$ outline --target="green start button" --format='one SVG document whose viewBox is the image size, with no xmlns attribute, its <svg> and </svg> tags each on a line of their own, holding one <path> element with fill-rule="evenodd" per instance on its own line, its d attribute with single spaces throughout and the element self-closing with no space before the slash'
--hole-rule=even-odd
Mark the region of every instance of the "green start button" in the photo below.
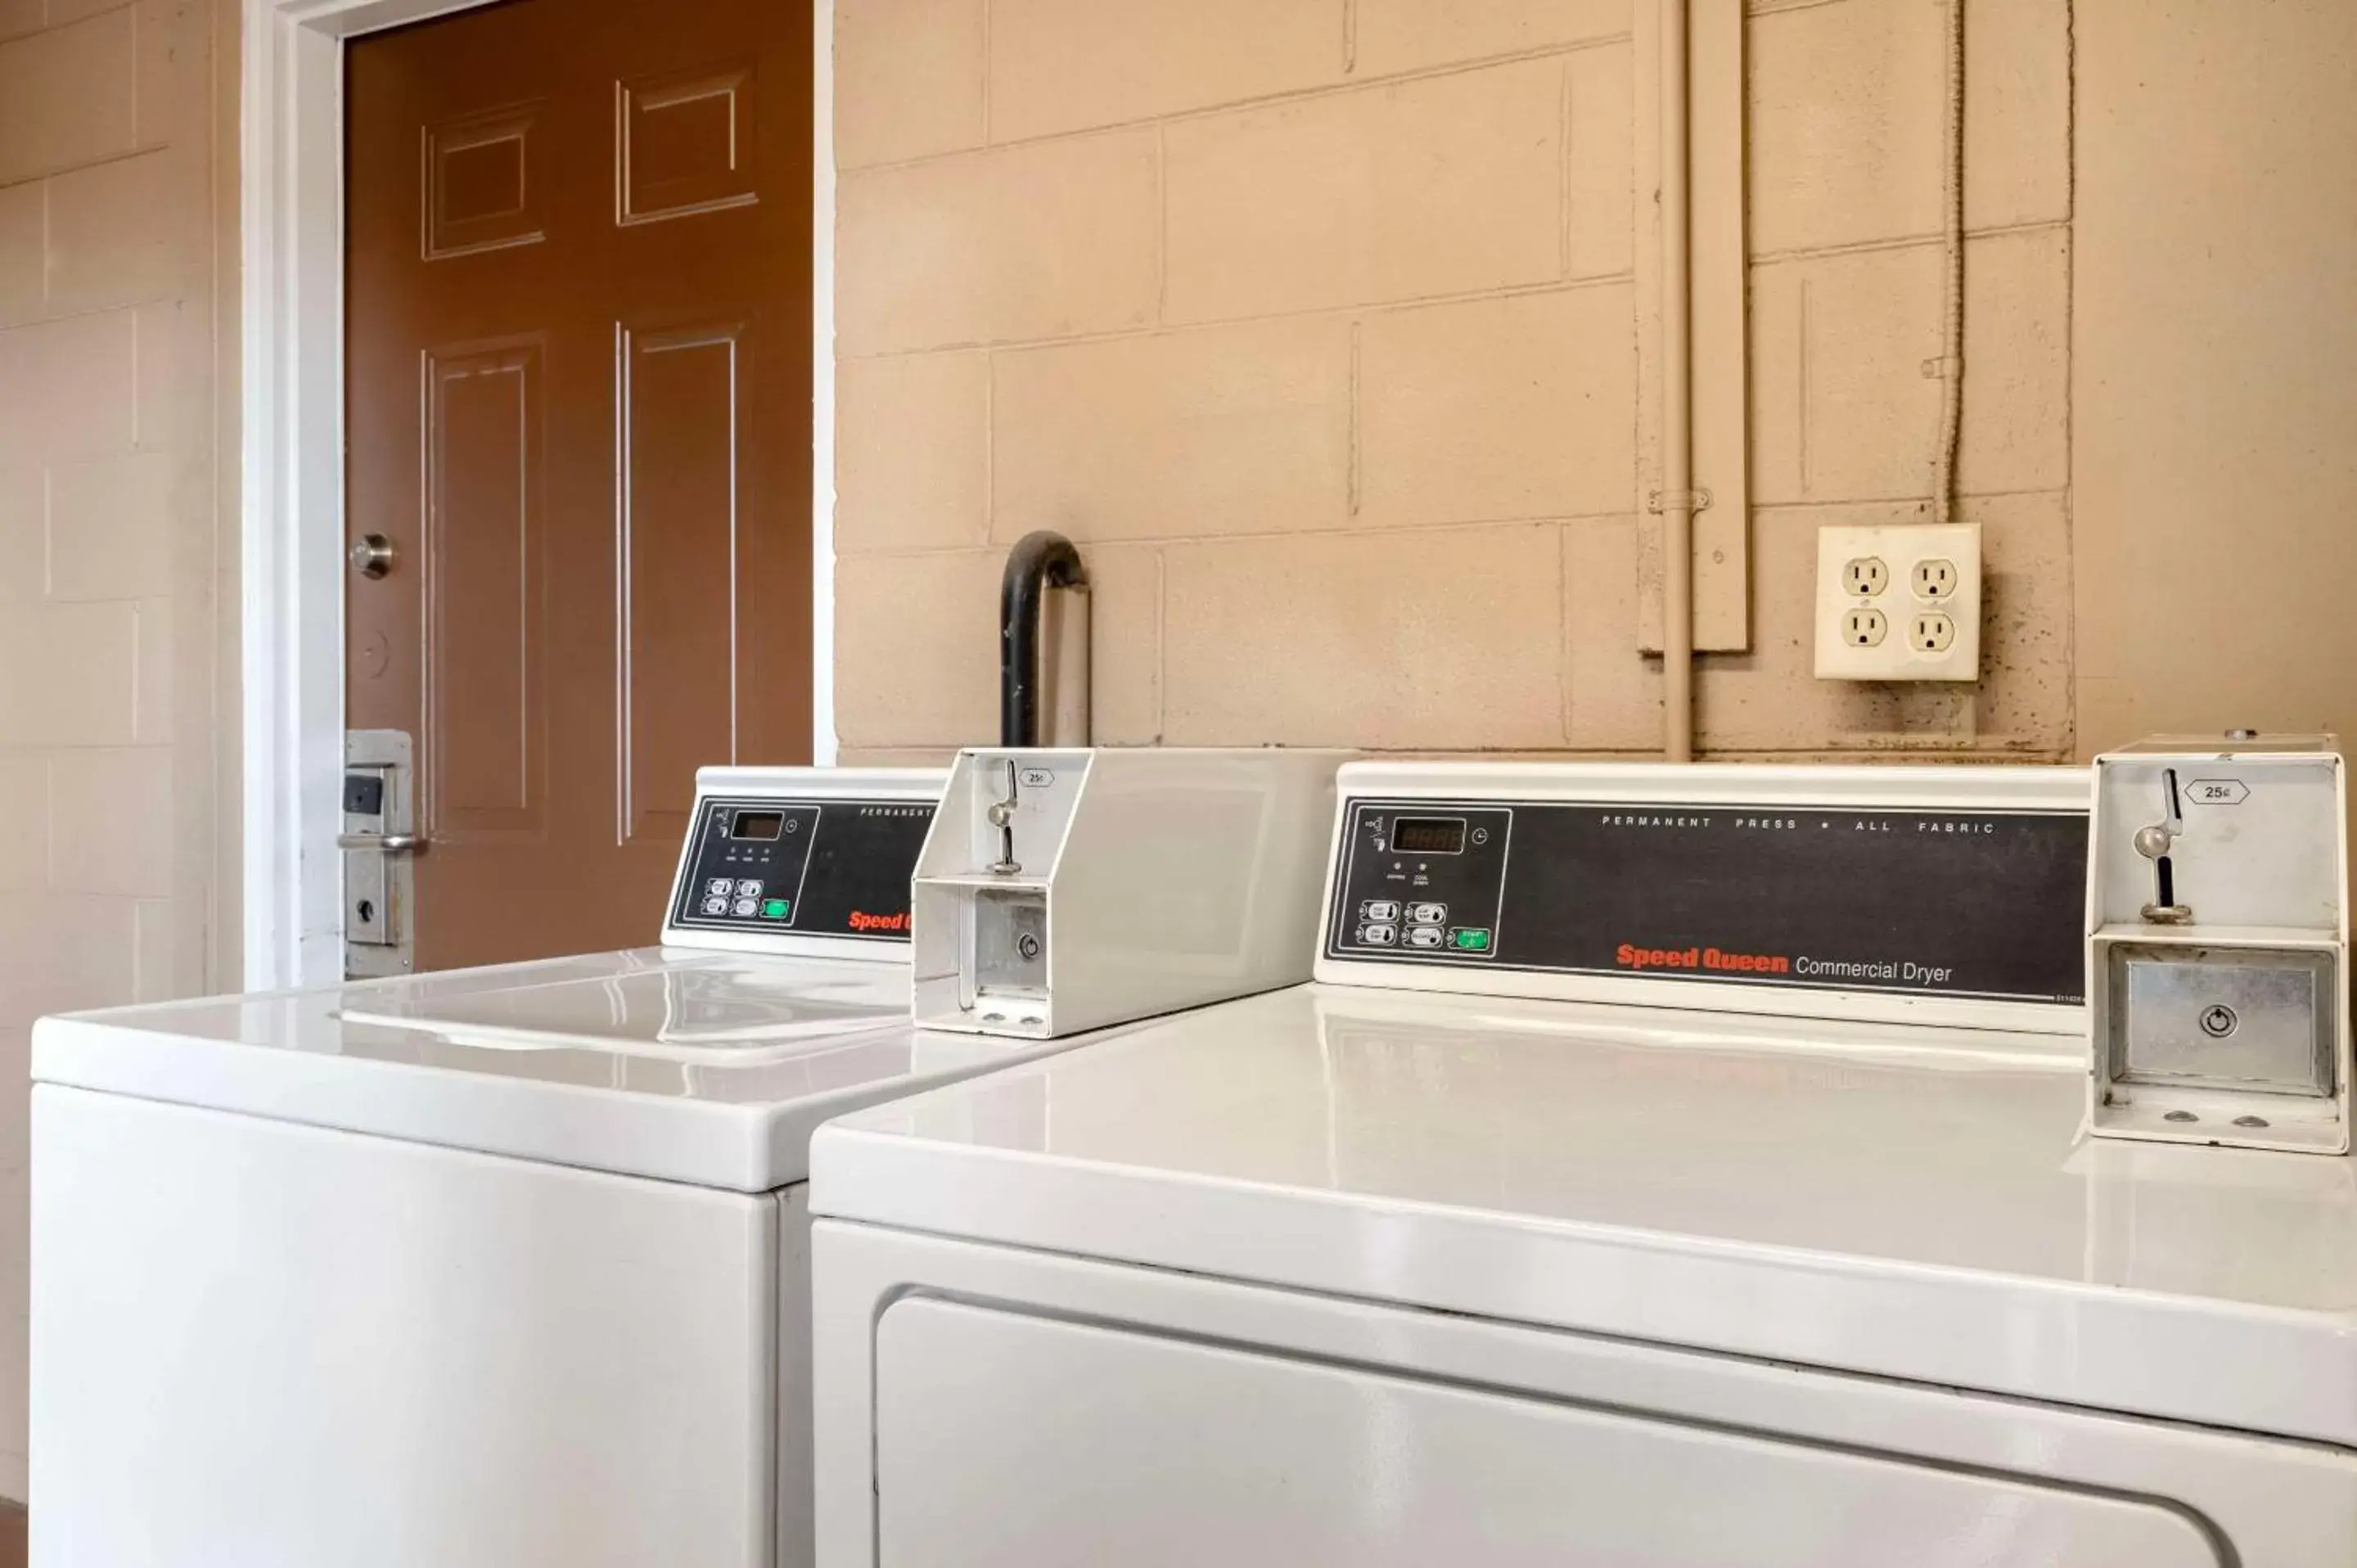
<svg viewBox="0 0 2357 1568">
<path fill-rule="evenodd" d="M 1472 929 L 1459 928 L 1450 931 L 1451 945 L 1457 950 L 1466 951 L 1485 951 L 1490 949 L 1491 934 L 1490 929 Z"/>
<path fill-rule="evenodd" d="M 790 912 L 790 900 L 773 897 L 763 901 L 760 913 L 763 918 L 772 920 L 785 920 Z"/>
</svg>

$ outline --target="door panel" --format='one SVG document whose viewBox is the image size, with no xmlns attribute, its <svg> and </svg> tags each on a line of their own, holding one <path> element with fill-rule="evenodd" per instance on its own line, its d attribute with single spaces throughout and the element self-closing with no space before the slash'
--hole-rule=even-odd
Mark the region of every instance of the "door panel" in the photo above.
<svg viewBox="0 0 2357 1568">
<path fill-rule="evenodd" d="M 619 182 L 619 220 L 625 223 L 659 221 L 757 201 L 758 196 L 737 148 L 754 143 L 756 127 L 755 68 L 748 60 L 639 80 L 623 84 L 619 124 L 624 163 Z"/>
<path fill-rule="evenodd" d="M 453 846 L 485 834 L 533 834 L 542 827 L 543 766 L 546 731 L 541 604 L 546 583 L 540 553 L 544 470 L 542 354 L 536 342 L 427 354 L 427 516 L 424 571 L 429 613 L 427 703 L 422 747 L 427 765 L 423 815 L 430 836 Z"/>
<path fill-rule="evenodd" d="M 347 54 L 347 516 L 351 539 L 382 533 L 396 550 L 390 575 L 348 578 L 347 723 L 414 736 L 425 852 L 415 864 L 416 967 L 436 968 L 639 944 L 653 939 L 698 765 L 806 761 L 810 756 L 810 10 L 780 0 L 509 0 L 352 43 Z"/>
<path fill-rule="evenodd" d="M 538 194 L 543 171 L 533 167 L 533 129 L 538 117 L 533 105 L 426 126 L 425 258 L 431 261 L 482 250 L 537 242 L 546 238 L 540 220 Z"/>
<path fill-rule="evenodd" d="M 1235 1447 L 1250 1461 L 1287 1467 L 1302 1453 L 1303 1509 L 1320 1516 L 1340 1498 L 1325 1453 L 1394 1455 L 1394 1497 L 1471 1466 L 1519 1464 L 1492 1437 L 1476 1434 L 1463 1455 L 1434 1466 L 1431 1443 L 1388 1444 L 1394 1412 L 1426 1409 L 1419 1390 L 1470 1391 L 1535 1408 L 1615 1417 L 1631 1431 L 1734 1434 L 1798 1453 L 1857 1455 L 1906 1476 L 1930 1472 L 1986 1481 L 2032 1496 L 2169 1499 L 2153 1505 L 2202 1530 L 2219 1559 L 2257 1568 L 2345 1563 L 2357 1531 L 2357 1454 L 2328 1445 L 1512 1323 L 821 1219 L 813 1224 L 813 1354 L 818 1560 L 827 1563 L 923 1563 L 916 1536 L 879 1550 L 877 1529 L 895 1530 L 928 1499 L 948 1499 L 939 1528 L 953 1530 L 995 1484 L 1017 1503 L 1044 1487 L 1051 1501 L 1110 1497 L 1143 1443 L 1150 1455 Z M 1310 1431 L 1290 1422 L 1291 1405 L 1240 1396 L 1217 1355 L 1178 1387 L 1120 1348 L 1165 1343 L 1237 1356 L 1247 1375 L 1265 1362 L 1340 1373 L 1319 1389 L 1356 1391 L 1345 1403 L 1318 1391 Z M 1006 1305 L 1004 1314 L 1044 1320 L 1047 1336 L 1002 1348 L 992 1330 L 968 1336 L 956 1315 L 900 1315 L 942 1298 Z M 1090 1402 L 1127 1422 L 1125 1434 L 1092 1451 L 1070 1407 Z M 1517 1560 L 1500 1543 L 1427 1558 L 1478 1568 Z M 823 1138 L 816 1153 L 818 1190 L 846 1178 Z M 1566 1471 L 1555 1509 L 1570 1517 L 1578 1476 Z M 1063 1327 L 1085 1326 L 1114 1348 L 1104 1355 Z M 1511 1501 L 1496 1515 L 1501 1531 L 1534 1505 Z M 1613 1563 L 1593 1551 L 1561 1554 L 1560 1563 Z M 1286 1561 L 1275 1552 L 1253 1551 L 1232 1561 Z M 1480 1477 L 1466 1497 L 1482 1498 L 1497 1483 Z M 1373 1231 L 1361 1239 L 1379 1250 L 1396 1239 Z M 916 1478 L 928 1489 L 902 1496 L 899 1484 Z M 975 1559 L 998 1534 L 975 1536 Z"/>
<path fill-rule="evenodd" d="M 1620 1568 L 1888 1568 L 2034 1567 L 2197 1568 L 2221 1561 L 2205 1531 L 2179 1509 L 2140 1499 L 1387 1372 L 920 1297 L 894 1303 L 876 1327 L 877 1561 L 889 1568 L 1121 1563 L 1135 1568 L 1232 1563 L 1366 1568 L 1448 1563 L 1496 1568 L 1596 1563 Z"/>
<path fill-rule="evenodd" d="M 671 757 L 732 755 L 736 731 L 739 471 L 737 397 L 740 328 L 732 325 L 623 335 L 623 470 L 621 626 L 618 645 L 626 714 L 624 837 L 676 847 L 692 807 L 692 788 L 664 765 Z"/>
</svg>

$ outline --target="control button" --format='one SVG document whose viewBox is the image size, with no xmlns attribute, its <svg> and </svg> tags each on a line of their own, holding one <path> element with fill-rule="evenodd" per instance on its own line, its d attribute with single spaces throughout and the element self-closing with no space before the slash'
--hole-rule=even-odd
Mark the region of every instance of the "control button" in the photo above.
<svg viewBox="0 0 2357 1568">
<path fill-rule="evenodd" d="M 1424 902 L 1411 906 L 1408 918 L 1411 923 L 1418 925 L 1440 925 L 1446 920 L 1447 906 L 1442 903 Z"/>
<path fill-rule="evenodd" d="M 752 897 L 738 897 L 733 904 L 731 912 L 734 916 L 741 918 L 752 917 L 758 912 L 760 901 Z"/>
<path fill-rule="evenodd" d="M 706 889 L 708 895 L 726 899 L 732 893 L 734 885 L 732 879 L 724 877 L 709 879 Z"/>
<path fill-rule="evenodd" d="M 1362 925 L 1357 932 L 1358 940 L 1363 945 L 1384 946 L 1394 945 L 1396 940 L 1396 927 L 1385 921 Z"/>
<path fill-rule="evenodd" d="M 706 897 L 702 902 L 701 910 L 704 915 L 710 917 L 726 916 L 728 908 L 728 901 L 725 897 Z"/>
<path fill-rule="evenodd" d="M 1362 902 L 1360 915 L 1364 921 L 1389 922 L 1397 919 L 1400 908 L 1399 903 L 1393 901 L 1371 900 Z"/>
<path fill-rule="evenodd" d="M 738 897 L 759 897 L 762 892 L 763 883 L 758 879 L 744 879 L 735 882 L 735 892 Z"/>
<path fill-rule="evenodd" d="M 1491 931 L 1485 928 L 1458 928 L 1448 932 L 1448 945 L 1458 951 L 1476 952 L 1489 951 L 1491 948 Z"/>
<path fill-rule="evenodd" d="M 1444 938 L 1442 930 L 1437 926 L 1412 926 L 1405 933 L 1406 945 L 1416 948 L 1436 949 L 1442 946 Z"/>
<path fill-rule="evenodd" d="M 764 901 L 759 908 L 762 918 L 772 920 L 786 920 L 790 912 L 790 903 L 787 899 L 772 897 Z"/>
</svg>

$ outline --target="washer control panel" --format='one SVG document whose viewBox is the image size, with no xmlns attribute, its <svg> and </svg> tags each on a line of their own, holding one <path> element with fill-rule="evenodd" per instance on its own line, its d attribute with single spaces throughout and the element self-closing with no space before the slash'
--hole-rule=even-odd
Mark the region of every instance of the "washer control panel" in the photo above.
<svg viewBox="0 0 2357 1568">
<path fill-rule="evenodd" d="M 745 933 L 777 932 L 906 943 L 909 939 L 910 879 L 935 811 L 931 803 L 889 799 L 809 800 L 717 795 L 699 799 L 673 902 L 670 924 L 673 929 Z"/>
<path fill-rule="evenodd" d="M 1335 950 L 1492 962 L 1513 817 L 1512 808 L 1473 804 L 1372 810 L 1353 802 L 1351 875 L 1343 879 L 1351 894 L 1333 926 Z"/>
<path fill-rule="evenodd" d="M 1323 956 L 1361 963 L 1927 994 L 1995 1001 L 2080 1004 L 2086 989 L 2079 940 L 2087 852 L 2087 817 L 2083 810 L 1844 808 L 1780 804 L 1351 798 L 1343 802 Z"/>
</svg>

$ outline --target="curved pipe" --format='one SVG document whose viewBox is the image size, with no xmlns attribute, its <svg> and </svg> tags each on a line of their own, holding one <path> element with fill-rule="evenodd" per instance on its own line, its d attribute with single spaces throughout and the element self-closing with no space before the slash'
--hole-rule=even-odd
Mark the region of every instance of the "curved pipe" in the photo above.
<svg viewBox="0 0 2357 1568">
<path fill-rule="evenodd" d="M 1029 746 L 1039 744 L 1040 626 L 1046 588 L 1084 586 L 1088 579 L 1076 547 L 1062 535 L 1042 530 L 1026 535 L 1011 549 L 1003 573 L 1001 596 L 1001 746 Z"/>
</svg>

